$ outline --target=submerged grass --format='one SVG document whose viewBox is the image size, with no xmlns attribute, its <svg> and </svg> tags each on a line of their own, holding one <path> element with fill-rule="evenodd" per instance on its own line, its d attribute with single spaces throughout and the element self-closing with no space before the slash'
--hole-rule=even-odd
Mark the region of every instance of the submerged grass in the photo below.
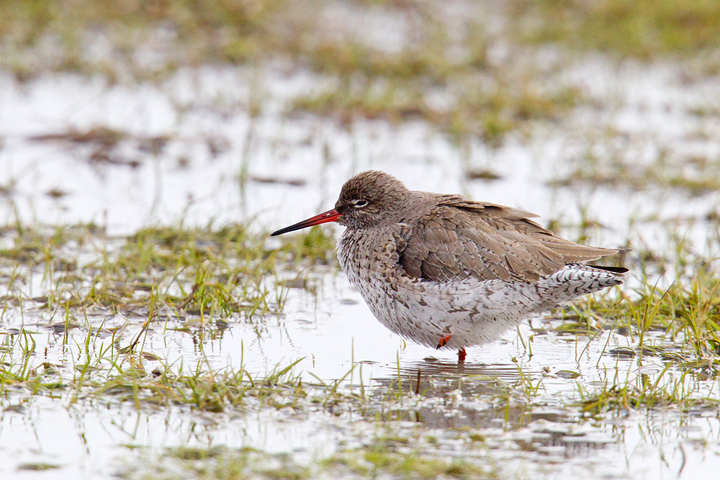
<svg viewBox="0 0 720 480">
<path fill-rule="evenodd" d="M 720 7 L 708 0 L 686 5 L 678 0 L 631 2 L 627 0 L 540 2 L 513 0 L 508 7 L 510 34 L 497 35 L 488 14 L 497 14 L 493 5 L 460 3 L 453 8 L 442 2 L 389 2 L 280 0 L 189 2 L 185 0 L 146 2 L 111 0 L 99 7 L 93 1 L 7 0 L 0 23 L 0 66 L 23 81 L 49 70 L 100 74 L 112 81 L 159 80 L 185 66 L 212 64 L 257 66 L 279 59 L 298 69 L 308 69 L 330 80 L 325 87 L 299 94 L 288 106 L 289 112 L 307 112 L 332 117 L 346 126 L 358 118 L 383 119 L 394 122 L 418 118 L 430 123 L 458 142 L 479 136 L 492 148 L 502 145 L 507 133 L 526 129 L 531 121 L 559 119 L 585 99 L 581 90 L 557 82 L 550 72 L 555 68 L 521 53 L 528 43 L 556 42 L 644 57 L 664 52 L 685 52 L 720 46 Z M 718 186 L 711 175 L 694 177 L 671 172 L 654 177 L 654 169 L 631 175 L 597 175 L 579 170 L 563 181 L 617 182 L 619 178 L 704 192 Z M 112 144 L 94 147 L 93 160 L 104 162 L 127 162 Z M 392 39 L 384 39 L 379 17 L 391 19 Z M 167 138 L 132 139 L 159 149 Z M 372 34 L 358 31 L 357 24 L 367 25 Z M 256 114 L 260 106 L 252 104 L 247 108 Z M 123 137 L 109 136 L 116 145 Z M 518 31 L 522 42 L 511 39 Z M 504 55 L 491 54 L 509 49 Z"/>
<path fill-rule="evenodd" d="M 0 21 L 0 38 L 7 55 L 4 61 L 6 67 L 14 66 L 20 78 L 48 68 L 66 71 L 98 70 L 118 78 L 117 63 L 108 55 L 99 55 L 86 47 L 101 38 L 103 44 L 115 57 L 124 59 L 137 74 L 160 74 L 186 64 L 257 62 L 276 55 L 291 58 L 317 71 L 343 77 L 358 73 L 392 79 L 426 79 L 430 85 L 441 83 L 451 74 L 487 66 L 487 47 L 492 39 L 486 26 L 488 13 L 498 13 L 492 5 L 459 3 L 460 17 L 441 2 L 312 2 L 305 0 L 256 0 L 245 2 L 222 0 L 199 2 L 176 0 L 153 2 L 110 0 L 100 5 L 89 0 L 5 0 Z M 677 0 L 654 1 L 604 0 L 589 3 L 573 0 L 561 2 L 514 0 L 508 6 L 511 30 L 532 43 L 561 42 L 576 47 L 602 50 L 643 57 L 670 52 L 689 52 L 720 46 L 720 7 L 712 0 L 687 3 Z M 378 14 L 399 20 L 394 29 L 412 29 L 411 44 L 374 44 L 354 33 L 354 25 L 342 16 L 334 18 L 342 10 L 349 19 Z M 162 52 L 164 60 L 143 61 L 143 48 Z M 29 52 L 40 53 L 34 60 L 29 60 Z"/>
<path fill-rule="evenodd" d="M 677 280 L 666 288 L 655 286 L 647 264 L 636 265 L 643 277 L 638 291 L 591 297 L 573 306 L 572 317 L 553 332 L 595 342 L 615 334 L 627 338 L 628 347 L 603 350 L 597 364 L 615 361 L 598 382 L 572 370 L 534 372 L 519 360 L 513 381 L 477 377 L 453 365 L 455 375 L 401 371 L 400 359 L 395 378 L 376 380 L 372 388 L 344 389 L 348 376 L 331 381 L 305 381 L 297 372 L 300 360 L 286 362 L 263 374 L 239 367 L 213 368 L 203 349 L 206 339 L 219 336 L 234 322 L 258 325 L 282 312 L 290 287 L 313 291 L 313 269 L 334 266 L 334 241 L 319 228 L 271 244 L 246 225 L 221 228 L 148 227 L 127 238 L 109 238 L 97 225 L 51 228 L 18 225 L 1 230 L 0 241 L 0 285 L 5 287 L 0 348 L 0 403 L 6 412 L 21 412 L 39 395 L 67 405 L 131 405 L 139 410 L 158 411 L 180 408 L 208 415 L 244 415 L 250 410 L 308 412 L 370 424 L 376 433 L 359 448 L 349 446 L 306 466 L 291 457 L 248 450 L 189 448 L 168 449 L 166 457 L 183 471 L 127 471 L 127 478 L 315 478 L 319 476 L 410 478 L 494 478 L 493 466 L 468 456 L 453 460 L 434 447 L 433 435 L 384 432 L 389 425 L 410 425 L 452 436 L 450 444 L 484 445 L 485 433 L 469 430 L 499 423 L 508 429 L 531 422 L 537 405 L 557 405 L 557 398 L 548 400 L 547 383 L 559 379 L 572 381 L 577 389 L 561 401 L 595 417 L 631 410 L 716 408 L 720 397 L 720 304 L 717 299 L 720 277 L 711 259 L 687 259 L 680 250 L 656 263 L 676 262 Z M 281 0 L 187 2 L 180 0 L 158 2 L 66 0 L 60 2 L 7 0 L 0 16 L 0 65 L 25 81 L 46 70 L 100 73 L 110 80 L 159 79 L 181 66 L 214 63 L 248 65 L 279 57 L 330 78 L 329 88 L 296 98 L 290 109 L 334 117 L 345 125 L 360 117 L 400 122 L 419 117 L 459 140 L 480 135 L 489 146 L 501 146 L 505 134 L 536 120 L 555 120 L 584 100 L 577 89 L 542 84 L 542 72 L 490 57 L 494 40 L 473 10 L 463 22 L 447 22 L 441 2 L 342 2 L 360 11 L 370 7 L 410 17 L 411 38 L 394 45 L 368 43 L 342 29 L 324 29 L 328 3 Z M 645 58 L 664 53 L 717 47 L 717 6 L 704 1 L 690 6 L 667 2 L 607 0 L 593 3 L 512 2 L 524 42 L 558 42 Z M 661 151 L 656 162 L 644 168 L 621 159 L 602 166 L 591 154 L 558 184 L 584 182 L 641 187 L 681 188 L 698 195 L 719 189 L 716 161 L 702 158 L 676 162 Z M 124 164 L 119 146 L 130 141 L 140 150 L 159 154 L 168 137 L 131 137 L 127 132 L 98 128 L 32 139 L 93 145 L 92 161 Z M 193 363 L 163 359 L 150 345 L 149 337 L 200 331 Z M 63 355 L 48 358 L 48 346 L 39 339 L 50 337 Z M 43 468 L 41 462 L 21 468 Z"/>
<path fill-rule="evenodd" d="M 652 285 L 647 277 L 634 291 L 616 290 L 616 295 L 598 295 L 585 298 L 570 308 L 576 314 L 580 324 L 586 325 L 590 332 L 605 328 L 617 329 L 635 343 L 640 350 L 648 346 L 646 339 L 652 332 L 654 339 L 682 346 L 682 351 L 699 359 L 720 357 L 720 273 L 712 266 L 718 264 L 718 260 L 697 255 L 690 256 L 687 246 L 678 248 L 674 267 L 675 277 L 665 289 L 658 286 L 659 278 Z M 646 266 L 642 266 L 637 269 L 645 274 Z M 600 318 L 604 323 L 594 324 Z"/>
<path fill-rule="evenodd" d="M 2 317 L 10 326 L 3 331 L 0 347 L 0 398 L 14 398 L 18 392 L 64 398 L 71 404 L 90 398 L 133 403 L 139 407 L 183 405 L 214 412 L 241 405 L 247 397 L 266 400 L 264 404 L 282 408 L 309 395 L 292 369 L 300 360 L 259 377 L 243 368 L 216 370 L 201 358 L 193 369 L 180 362 L 171 364 L 144 348 L 150 330 L 166 332 L 202 329 L 211 335 L 242 319 L 260 323 L 267 313 L 280 314 L 288 289 L 280 277 L 281 269 L 307 272 L 313 264 L 329 263 L 335 244 L 318 228 L 268 247 L 266 234 L 253 232 L 242 225 L 216 230 L 178 227 L 148 228 L 126 238 L 107 238 L 98 226 L 6 229 L 0 239 L 0 277 L 7 290 Z M 36 362 L 42 347 L 46 359 L 51 345 L 39 346 L 35 338 L 51 331 L 64 348 L 75 351 L 70 363 Z M 25 315 L 31 310 L 43 319 L 33 328 L 26 325 Z M 160 362 L 150 371 L 146 371 L 147 362 Z"/>
<path fill-rule="evenodd" d="M 562 176 L 550 182 L 553 186 L 569 186 L 577 184 L 604 185 L 614 187 L 622 186 L 637 190 L 652 188 L 675 189 L 687 192 L 695 196 L 712 193 L 720 189 L 720 162 L 716 159 L 698 156 L 686 158 L 677 156 L 664 149 L 659 149 L 651 162 L 638 162 L 636 153 L 628 152 L 625 145 L 610 151 L 597 154 L 590 147 L 586 154 L 570 162 L 570 171 Z M 623 136 L 618 134 L 615 138 L 607 138 L 601 149 L 607 149 L 609 145 Z"/>
<path fill-rule="evenodd" d="M 685 2 L 681 0 L 601 0 L 590 2 L 575 0 L 556 1 L 514 0 L 510 2 L 512 14 L 518 22 L 518 30 L 526 41 L 537 43 L 559 42 L 570 47 L 604 51 L 642 58 L 651 58 L 659 55 L 673 53 L 696 53 L 701 49 L 715 49 L 720 47 L 720 4 L 712 0 L 701 0 L 694 2 Z"/>
<path fill-rule="evenodd" d="M 684 411 L 719 404 L 720 394 L 720 274 L 713 266 L 713 259 L 691 254 L 687 245 L 677 247 L 674 269 L 676 277 L 667 287 L 662 288 L 645 280 L 634 292 L 617 289 L 614 295 L 587 297 L 570 309 L 577 315 L 576 325 L 586 325 L 591 338 L 610 332 L 625 338 L 629 346 L 602 350 L 598 365 L 607 357 L 616 359 L 616 366 L 607 366 L 603 379 L 590 385 L 581 382 L 577 383 L 580 404 L 585 411 L 597 414 L 618 409 L 653 408 L 673 406 Z"/>
<path fill-rule="evenodd" d="M 306 395 L 298 378 L 284 378 L 293 365 L 259 379 L 241 369 L 216 372 L 200 361 L 189 374 L 186 365 L 161 365 L 146 373 L 143 360 L 162 360 L 142 347 L 150 329 L 189 331 L 193 325 L 218 332 L 239 319 L 253 322 L 282 311 L 288 287 L 314 291 L 306 280 L 310 266 L 334 263 L 334 242 L 318 228 L 267 247 L 266 236 L 239 225 L 220 229 L 149 228 L 123 239 L 107 239 L 96 225 L 74 227 L 5 229 L 2 239 L 0 271 L 7 289 L 2 317 L 13 318 L 31 305 L 49 319 L 37 332 L 24 325 L 6 332 L 0 353 L 4 358 L 2 389 L 18 386 L 51 395 L 69 388 L 74 391 L 71 404 L 91 391 L 140 404 L 166 405 L 190 405 L 200 410 L 221 411 L 224 405 L 235 405 L 256 388 L 282 383 L 282 391 L 268 392 L 269 397 L 288 395 L 295 399 Z M 717 378 L 720 371 L 720 277 L 707 258 L 690 259 L 687 247 L 677 247 L 677 280 L 664 290 L 645 281 L 637 291 L 587 297 L 570 308 L 572 321 L 555 327 L 555 334 L 587 335 L 591 341 L 611 328 L 629 339 L 628 351 L 604 352 L 611 356 L 657 356 L 670 366 L 661 373 L 681 372 L 683 385 L 675 383 L 671 394 L 664 395 L 672 382 L 641 383 L 632 387 L 608 380 L 599 397 L 624 395 L 622 404 L 637 405 L 652 402 L 681 404 L 699 401 L 696 388 L 685 387 L 687 383 Z M 62 343 L 74 343 L 81 353 L 72 377 L 58 374 L 60 367 L 47 362 L 36 365 L 30 362 L 36 348 L 34 336 L 47 328 L 62 336 Z M 518 382 L 507 387 L 516 393 L 492 393 L 529 404 L 541 394 L 543 380 L 527 372 L 518 364 Z M 385 400 L 421 393 L 420 376 L 403 380 L 398 363 L 398 378 L 388 383 Z M 333 384 L 317 383 L 333 395 L 342 379 Z M 605 407 L 619 402 L 596 400 Z M 395 418 L 391 410 L 387 416 L 381 409 L 381 417 Z M 121 316 L 108 321 L 108 314 Z M 700 261 L 704 267 L 692 269 Z M 295 277 L 285 281 L 290 271 Z"/>
<path fill-rule="evenodd" d="M 506 133 L 517 129 L 533 120 L 554 120 L 577 104 L 583 97 L 577 89 L 561 88 L 549 94 L 528 86 L 517 89 L 505 82 L 489 87 L 485 86 L 479 81 L 465 81 L 450 77 L 444 81 L 442 86 L 434 87 L 448 89 L 448 103 L 440 105 L 433 105 L 430 92 L 416 79 L 387 82 L 385 78 L 374 76 L 359 82 L 342 81 L 340 85 L 317 94 L 295 99 L 292 108 L 296 111 L 305 111 L 338 119 L 342 123 L 349 126 L 355 118 L 383 119 L 395 123 L 415 119 L 422 119 L 448 133 L 456 142 L 471 137 L 480 137 L 489 145 L 495 147 L 501 146 Z"/>
<path fill-rule="evenodd" d="M 87 45 L 100 39 L 116 58 L 124 59 L 131 74 L 148 77 L 172 70 L 180 65 L 204 63 L 208 61 L 245 61 L 257 53 L 271 48 L 281 35 L 267 36 L 267 29 L 279 12 L 291 5 L 289 1 L 266 1 L 240 2 L 225 0 L 214 0 L 206 2 L 190 2 L 183 0 L 152 2 L 110 0 L 101 4 L 87 0 L 66 0 L 59 2 L 44 0 L 9 0 L 3 3 L 3 14 L 0 20 L 0 37 L 7 54 L 4 67 L 15 66 L 16 75 L 26 79 L 41 70 L 100 72 L 115 80 L 122 74 L 108 55 L 92 55 Z M 164 61 L 148 63 L 141 61 L 140 46 L 164 52 Z M 27 58 L 28 54 L 35 54 L 34 61 Z"/>
<path fill-rule="evenodd" d="M 109 307 L 116 312 L 126 309 L 146 308 L 156 311 L 163 308 L 176 312 L 227 316 L 234 313 L 250 316 L 278 310 L 286 289 L 281 282 L 271 280 L 277 275 L 276 262 L 324 262 L 329 263 L 334 249 L 333 243 L 321 230 L 316 229 L 285 242 L 278 249 L 265 246 L 266 234 L 251 233 L 245 226 L 226 227 L 219 230 L 164 227 L 145 229 L 128 238 L 106 238 L 97 226 L 28 229 L 5 232 L 4 247 L 0 248 L 0 268 L 8 277 L 6 301 L 16 304 L 31 298 L 45 304 L 48 310 L 97 306 Z M 42 296 L 35 295 L 38 288 L 42 289 Z"/>
<path fill-rule="evenodd" d="M 242 319 L 235 328 L 251 329 L 283 310 L 287 273 L 308 275 L 312 268 L 325 268 L 332 258 L 333 242 L 318 229 L 274 243 L 243 225 L 221 229 L 149 228 L 127 238 L 107 239 L 96 226 L 4 230 L 0 277 L 8 289 L 3 315 L 9 326 L 0 331 L 0 404 L 6 411 L 22 412 L 38 397 L 50 398 L 68 408 L 90 405 L 112 409 L 126 404 L 141 412 L 181 411 L 225 419 L 279 413 L 305 419 L 310 415 L 338 419 L 347 430 L 356 423 L 372 429 L 372 436 L 356 433 L 343 434 L 350 443 L 304 464 L 291 455 L 278 456 L 252 450 L 188 448 L 167 450 L 160 470 L 127 466 L 124 478 L 315 478 L 319 475 L 343 475 L 351 479 L 381 476 L 392 478 L 497 478 L 497 468 L 483 456 L 486 435 L 500 424 L 506 429 L 531 428 L 538 406 L 557 405 L 557 382 L 565 382 L 561 398 L 569 415 L 598 419 L 631 411 L 654 411 L 662 407 L 680 412 L 716 407 L 720 400 L 720 306 L 717 293 L 720 277 L 706 260 L 704 269 L 688 277 L 686 267 L 671 286 L 662 289 L 643 282 L 635 293 L 612 292 L 591 297 L 574 305 L 571 334 L 595 343 L 602 336 L 621 335 L 629 340 L 626 349 L 602 349 L 597 360 L 599 376 L 585 371 L 543 369 L 535 371 L 522 360 L 513 359 L 517 371 L 508 377 L 488 377 L 482 367 L 437 364 L 433 373 L 420 371 L 434 363 L 408 369 L 398 359 L 396 375 L 373 379 L 372 385 L 351 385 L 357 363 L 342 377 L 331 381 L 311 380 L 299 373 L 303 359 L 286 362 L 260 374 L 245 367 L 241 348 L 239 365 L 219 368 L 206 357 L 204 341 Z M 191 361 L 167 347 L 167 338 L 192 330 L 197 347 Z M 453 445 L 462 444 L 467 454 L 453 459 L 435 447 L 438 434 Z M 688 257 L 689 249 L 677 247 L 677 265 L 694 265 L 697 259 Z M 531 359 L 531 338 L 522 340 Z M 29 321 L 38 314 L 49 321 Z"/>
<path fill-rule="evenodd" d="M 663 368 L 638 368 L 639 372 L 648 371 L 653 373 L 640 373 L 634 376 L 629 375 L 624 379 L 616 372 L 611 379 L 607 379 L 592 386 L 577 383 L 579 399 L 578 404 L 584 413 L 597 414 L 621 410 L 627 411 L 640 408 L 648 411 L 671 406 L 685 412 L 695 408 L 716 408 L 720 401 L 720 392 L 715 392 L 718 383 L 717 362 L 715 362 L 713 374 L 697 375 L 698 370 L 684 365 L 676 366 L 669 360 Z M 709 367 L 713 369 L 712 361 Z"/>
<path fill-rule="evenodd" d="M 308 69 L 334 80 L 334 86 L 298 96 L 288 109 L 332 116 L 346 124 L 357 118 L 399 120 L 422 118 L 459 140 L 477 134 L 493 146 L 500 146 L 507 132 L 519 129 L 534 119 L 557 119 L 583 98 L 578 90 L 541 81 L 543 66 L 516 65 L 511 56 L 501 62 L 488 62 L 490 42 L 483 5 L 463 5 L 464 15 L 451 14 L 444 2 L 396 2 L 368 5 L 363 2 L 314 2 L 299 0 L 237 2 L 225 0 L 198 3 L 179 0 L 149 3 L 115 0 L 104 3 L 102 8 L 87 0 L 58 2 L 9 0 L 0 23 L 0 48 L 7 53 L 0 64 L 22 81 L 48 70 L 100 73 L 112 82 L 123 80 L 158 80 L 181 67 L 211 63 L 224 64 L 259 65 L 274 59 L 289 60 L 295 68 Z M 396 42 L 370 41 L 356 31 L 356 15 L 366 19 L 369 26 L 379 13 L 397 20 Z M 121 161 L 111 145 L 95 149 L 100 161 Z"/>
<path fill-rule="evenodd" d="M 363 395 L 345 394 L 328 385 L 304 383 L 294 371 L 300 359 L 262 375 L 248 371 L 245 367 L 214 369 L 202 359 L 189 368 L 181 361 L 169 363 L 150 352 L 139 350 L 132 344 L 121 348 L 126 341 L 116 330 L 109 339 L 100 337 L 89 327 L 83 343 L 73 342 L 65 347 L 74 353 L 75 361 L 67 363 L 32 362 L 32 358 L 39 352 L 32 337 L 40 333 L 22 330 L 16 335 L 5 335 L 0 354 L 0 400 L 5 408 L 10 408 L 8 402 L 18 405 L 37 395 L 60 399 L 68 406 L 87 400 L 106 404 L 130 403 L 140 409 L 154 409 L 178 406 L 200 411 L 217 413 L 232 410 L 267 407 L 278 409 L 288 408 L 309 409 L 332 408 L 331 398 L 336 402 L 351 402 L 360 411 L 365 401 Z"/>
<path fill-rule="evenodd" d="M 161 459 L 154 459 L 141 467 L 131 467 L 122 473 L 124 478 L 162 478 L 168 480 L 186 478 L 209 480 L 229 480 L 250 478 L 267 479 L 356 478 L 375 478 L 379 477 L 392 479 L 409 478 L 424 479 L 447 478 L 459 479 L 482 478 L 499 478 L 493 466 L 486 462 L 470 462 L 462 460 L 451 460 L 425 455 L 410 455 L 397 453 L 394 449 L 372 448 L 365 449 L 347 449 L 339 453 L 305 464 L 288 455 L 275 455 L 254 449 L 198 448 L 186 448 L 168 449 Z"/>
<path fill-rule="evenodd" d="M 423 479 L 448 478 L 466 479 L 473 478 L 497 478 L 497 475 L 490 466 L 465 461 L 460 459 L 454 460 L 449 460 L 445 458 L 437 458 L 427 455 L 401 453 L 382 447 L 377 447 L 362 451 L 347 451 L 336 455 L 324 461 L 324 466 L 340 471 L 347 470 L 364 478 L 375 478 L 380 475 L 388 475 L 392 478 L 419 478 Z"/>
</svg>

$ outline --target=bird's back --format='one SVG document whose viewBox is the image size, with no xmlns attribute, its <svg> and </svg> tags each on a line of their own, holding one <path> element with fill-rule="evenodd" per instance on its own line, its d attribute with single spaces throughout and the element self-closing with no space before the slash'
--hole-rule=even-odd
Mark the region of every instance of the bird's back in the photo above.
<svg viewBox="0 0 720 480">
<path fill-rule="evenodd" d="M 533 214 L 508 207 L 487 203 L 469 201 L 457 195 L 433 195 L 432 208 L 408 221 L 403 243 L 399 248 L 399 264 L 409 277 L 437 281 L 471 278 L 482 280 L 496 279 L 535 282 L 540 278 L 556 272 L 568 264 L 596 259 L 602 256 L 614 254 L 617 250 L 582 245 L 557 237 L 530 219 Z"/>
</svg>

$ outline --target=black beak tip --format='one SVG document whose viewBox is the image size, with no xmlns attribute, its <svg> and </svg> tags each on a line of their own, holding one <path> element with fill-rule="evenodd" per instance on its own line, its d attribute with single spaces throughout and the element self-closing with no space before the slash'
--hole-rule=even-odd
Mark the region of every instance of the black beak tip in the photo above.
<svg viewBox="0 0 720 480">
<path fill-rule="evenodd" d="M 278 236 L 287 233 L 305 228 L 305 226 L 297 225 L 298 224 L 294 225 L 291 225 L 291 226 L 280 229 L 270 234 L 270 236 Z"/>
</svg>

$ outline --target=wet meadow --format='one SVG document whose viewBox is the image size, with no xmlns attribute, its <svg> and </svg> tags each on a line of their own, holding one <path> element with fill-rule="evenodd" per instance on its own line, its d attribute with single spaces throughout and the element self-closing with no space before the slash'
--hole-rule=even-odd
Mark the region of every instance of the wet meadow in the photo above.
<svg viewBox="0 0 720 480">
<path fill-rule="evenodd" d="M 246 479 L 615 478 L 620 479 L 713 478 L 720 465 L 720 6 L 714 2 L 600 0 L 596 1 L 270 0 L 108 0 L 5 0 L 0 17 L 0 401 L 0 477 L 25 479 Z M 489 345 L 471 348 L 464 364 L 451 352 L 408 344 L 379 324 L 339 268 L 334 248 L 342 227 L 327 225 L 277 238 L 268 233 L 332 207 L 344 180 L 365 169 L 387 170 L 413 189 L 465 195 L 538 213 L 540 224 L 573 241 L 630 250 L 605 262 L 630 268 L 626 284 L 527 321 Z"/>
</svg>

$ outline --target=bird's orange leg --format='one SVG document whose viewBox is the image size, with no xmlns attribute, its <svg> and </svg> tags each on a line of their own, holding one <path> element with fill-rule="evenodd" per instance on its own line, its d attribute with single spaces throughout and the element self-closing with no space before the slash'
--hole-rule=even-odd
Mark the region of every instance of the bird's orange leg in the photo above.
<svg viewBox="0 0 720 480">
<path fill-rule="evenodd" d="M 447 344 L 452 336 L 453 335 L 449 333 L 440 338 L 440 339 L 436 348 L 436 349 L 440 349 L 441 348 Z"/>
</svg>

